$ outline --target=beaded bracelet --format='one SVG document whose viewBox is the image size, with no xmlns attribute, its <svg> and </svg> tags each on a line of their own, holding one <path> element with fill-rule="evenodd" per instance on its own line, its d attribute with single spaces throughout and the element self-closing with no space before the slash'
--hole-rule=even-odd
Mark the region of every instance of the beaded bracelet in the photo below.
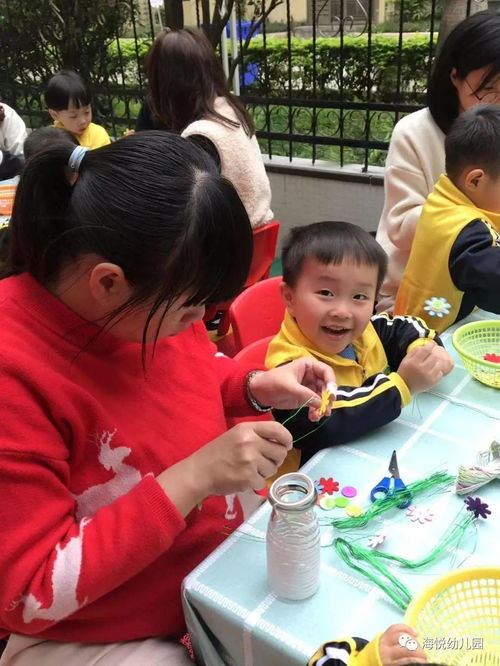
<svg viewBox="0 0 500 666">
<path fill-rule="evenodd" d="M 272 407 L 270 406 L 264 406 L 259 403 L 255 398 L 252 393 L 250 389 L 250 383 L 252 379 L 255 375 L 259 374 L 264 371 L 256 370 L 252 371 L 247 375 L 245 385 L 246 383 L 246 390 L 247 398 L 252 408 L 259 412 L 263 413 L 271 411 Z"/>
</svg>

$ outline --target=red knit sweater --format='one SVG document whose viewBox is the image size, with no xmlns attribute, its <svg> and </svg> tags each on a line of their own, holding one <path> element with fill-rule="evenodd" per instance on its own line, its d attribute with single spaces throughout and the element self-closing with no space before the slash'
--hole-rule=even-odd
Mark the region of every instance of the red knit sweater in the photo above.
<svg viewBox="0 0 500 666">
<path fill-rule="evenodd" d="M 177 636 L 185 630 L 180 598 L 181 579 L 225 538 L 241 521 L 241 509 L 235 497 L 210 497 L 183 519 L 155 480 L 156 475 L 225 431 L 225 415 L 254 414 L 246 401 L 243 380 L 250 368 L 238 366 L 232 359 L 215 355 L 202 323 L 158 343 L 154 359 L 143 372 L 140 346 L 103 333 L 95 339 L 96 328 L 83 321 L 27 274 L 0 281 L 0 525 L 2 540 L 0 551 L 0 627 L 7 632 L 35 635 L 59 641 L 113 642 L 158 635 Z"/>
</svg>

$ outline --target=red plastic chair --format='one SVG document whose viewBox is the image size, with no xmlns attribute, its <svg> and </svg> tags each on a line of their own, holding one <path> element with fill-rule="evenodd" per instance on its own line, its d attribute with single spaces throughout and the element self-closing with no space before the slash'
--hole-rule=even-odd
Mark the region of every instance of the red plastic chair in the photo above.
<svg viewBox="0 0 500 666">
<path fill-rule="evenodd" d="M 249 363 L 264 364 L 268 346 L 274 336 L 272 335 L 265 338 L 257 340 L 240 350 L 234 357 L 235 360 L 245 363 Z"/>
<path fill-rule="evenodd" d="M 275 257 L 280 224 L 279 221 L 272 221 L 253 230 L 253 251 L 252 260 L 248 276 L 244 286 L 244 290 L 258 281 L 268 278 L 271 266 Z M 217 336 L 223 336 L 228 332 L 229 326 L 228 310 L 232 302 L 230 301 L 211 307 L 205 314 L 204 321 L 211 321 L 219 310 L 223 312 L 217 331 Z"/>
<path fill-rule="evenodd" d="M 259 281 L 237 296 L 229 308 L 228 319 L 232 329 L 234 349 L 239 350 L 245 348 L 252 343 L 267 336 L 273 336 L 278 333 L 285 313 L 285 305 L 280 292 L 281 276 Z"/>
</svg>

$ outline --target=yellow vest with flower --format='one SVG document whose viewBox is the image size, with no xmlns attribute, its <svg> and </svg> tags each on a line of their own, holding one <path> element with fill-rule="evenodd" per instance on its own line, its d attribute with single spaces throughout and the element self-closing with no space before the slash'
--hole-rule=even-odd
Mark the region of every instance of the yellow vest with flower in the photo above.
<svg viewBox="0 0 500 666">
<path fill-rule="evenodd" d="M 462 303 L 464 292 L 455 287 L 449 271 L 449 260 L 452 247 L 461 231 L 473 220 L 481 219 L 492 236 L 492 245 L 497 242 L 500 229 L 500 214 L 495 213 L 477 208 L 451 181 L 446 175 L 442 173 L 424 205 L 413 242 L 410 256 L 397 295 L 394 310 L 394 315 L 408 315 L 420 317 L 431 327 L 440 333 L 456 321 Z"/>
</svg>

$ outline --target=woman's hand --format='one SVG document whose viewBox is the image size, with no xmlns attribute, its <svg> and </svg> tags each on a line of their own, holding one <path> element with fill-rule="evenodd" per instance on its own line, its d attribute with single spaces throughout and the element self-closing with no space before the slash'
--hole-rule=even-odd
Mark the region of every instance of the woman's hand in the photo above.
<svg viewBox="0 0 500 666">
<path fill-rule="evenodd" d="M 249 488 L 258 489 L 264 487 L 266 479 L 275 473 L 292 447 L 292 436 L 286 428 L 274 421 L 242 422 L 207 444 L 187 458 L 165 470 L 157 477 L 157 481 L 183 516 L 187 515 L 195 505 L 209 495 L 225 495 L 245 490 Z"/>
<path fill-rule="evenodd" d="M 336 388 L 334 372 L 330 366 L 309 357 L 299 359 L 265 372 L 257 373 L 251 378 L 248 388 L 254 398 L 262 405 L 271 406 L 277 409 L 297 409 L 308 402 L 309 408 L 309 420 L 318 421 L 320 417 L 319 412 L 322 402 L 322 392 L 328 388 L 331 396 L 325 414 L 327 417 L 331 411 L 331 404 L 335 399 L 335 392 Z"/>
</svg>

